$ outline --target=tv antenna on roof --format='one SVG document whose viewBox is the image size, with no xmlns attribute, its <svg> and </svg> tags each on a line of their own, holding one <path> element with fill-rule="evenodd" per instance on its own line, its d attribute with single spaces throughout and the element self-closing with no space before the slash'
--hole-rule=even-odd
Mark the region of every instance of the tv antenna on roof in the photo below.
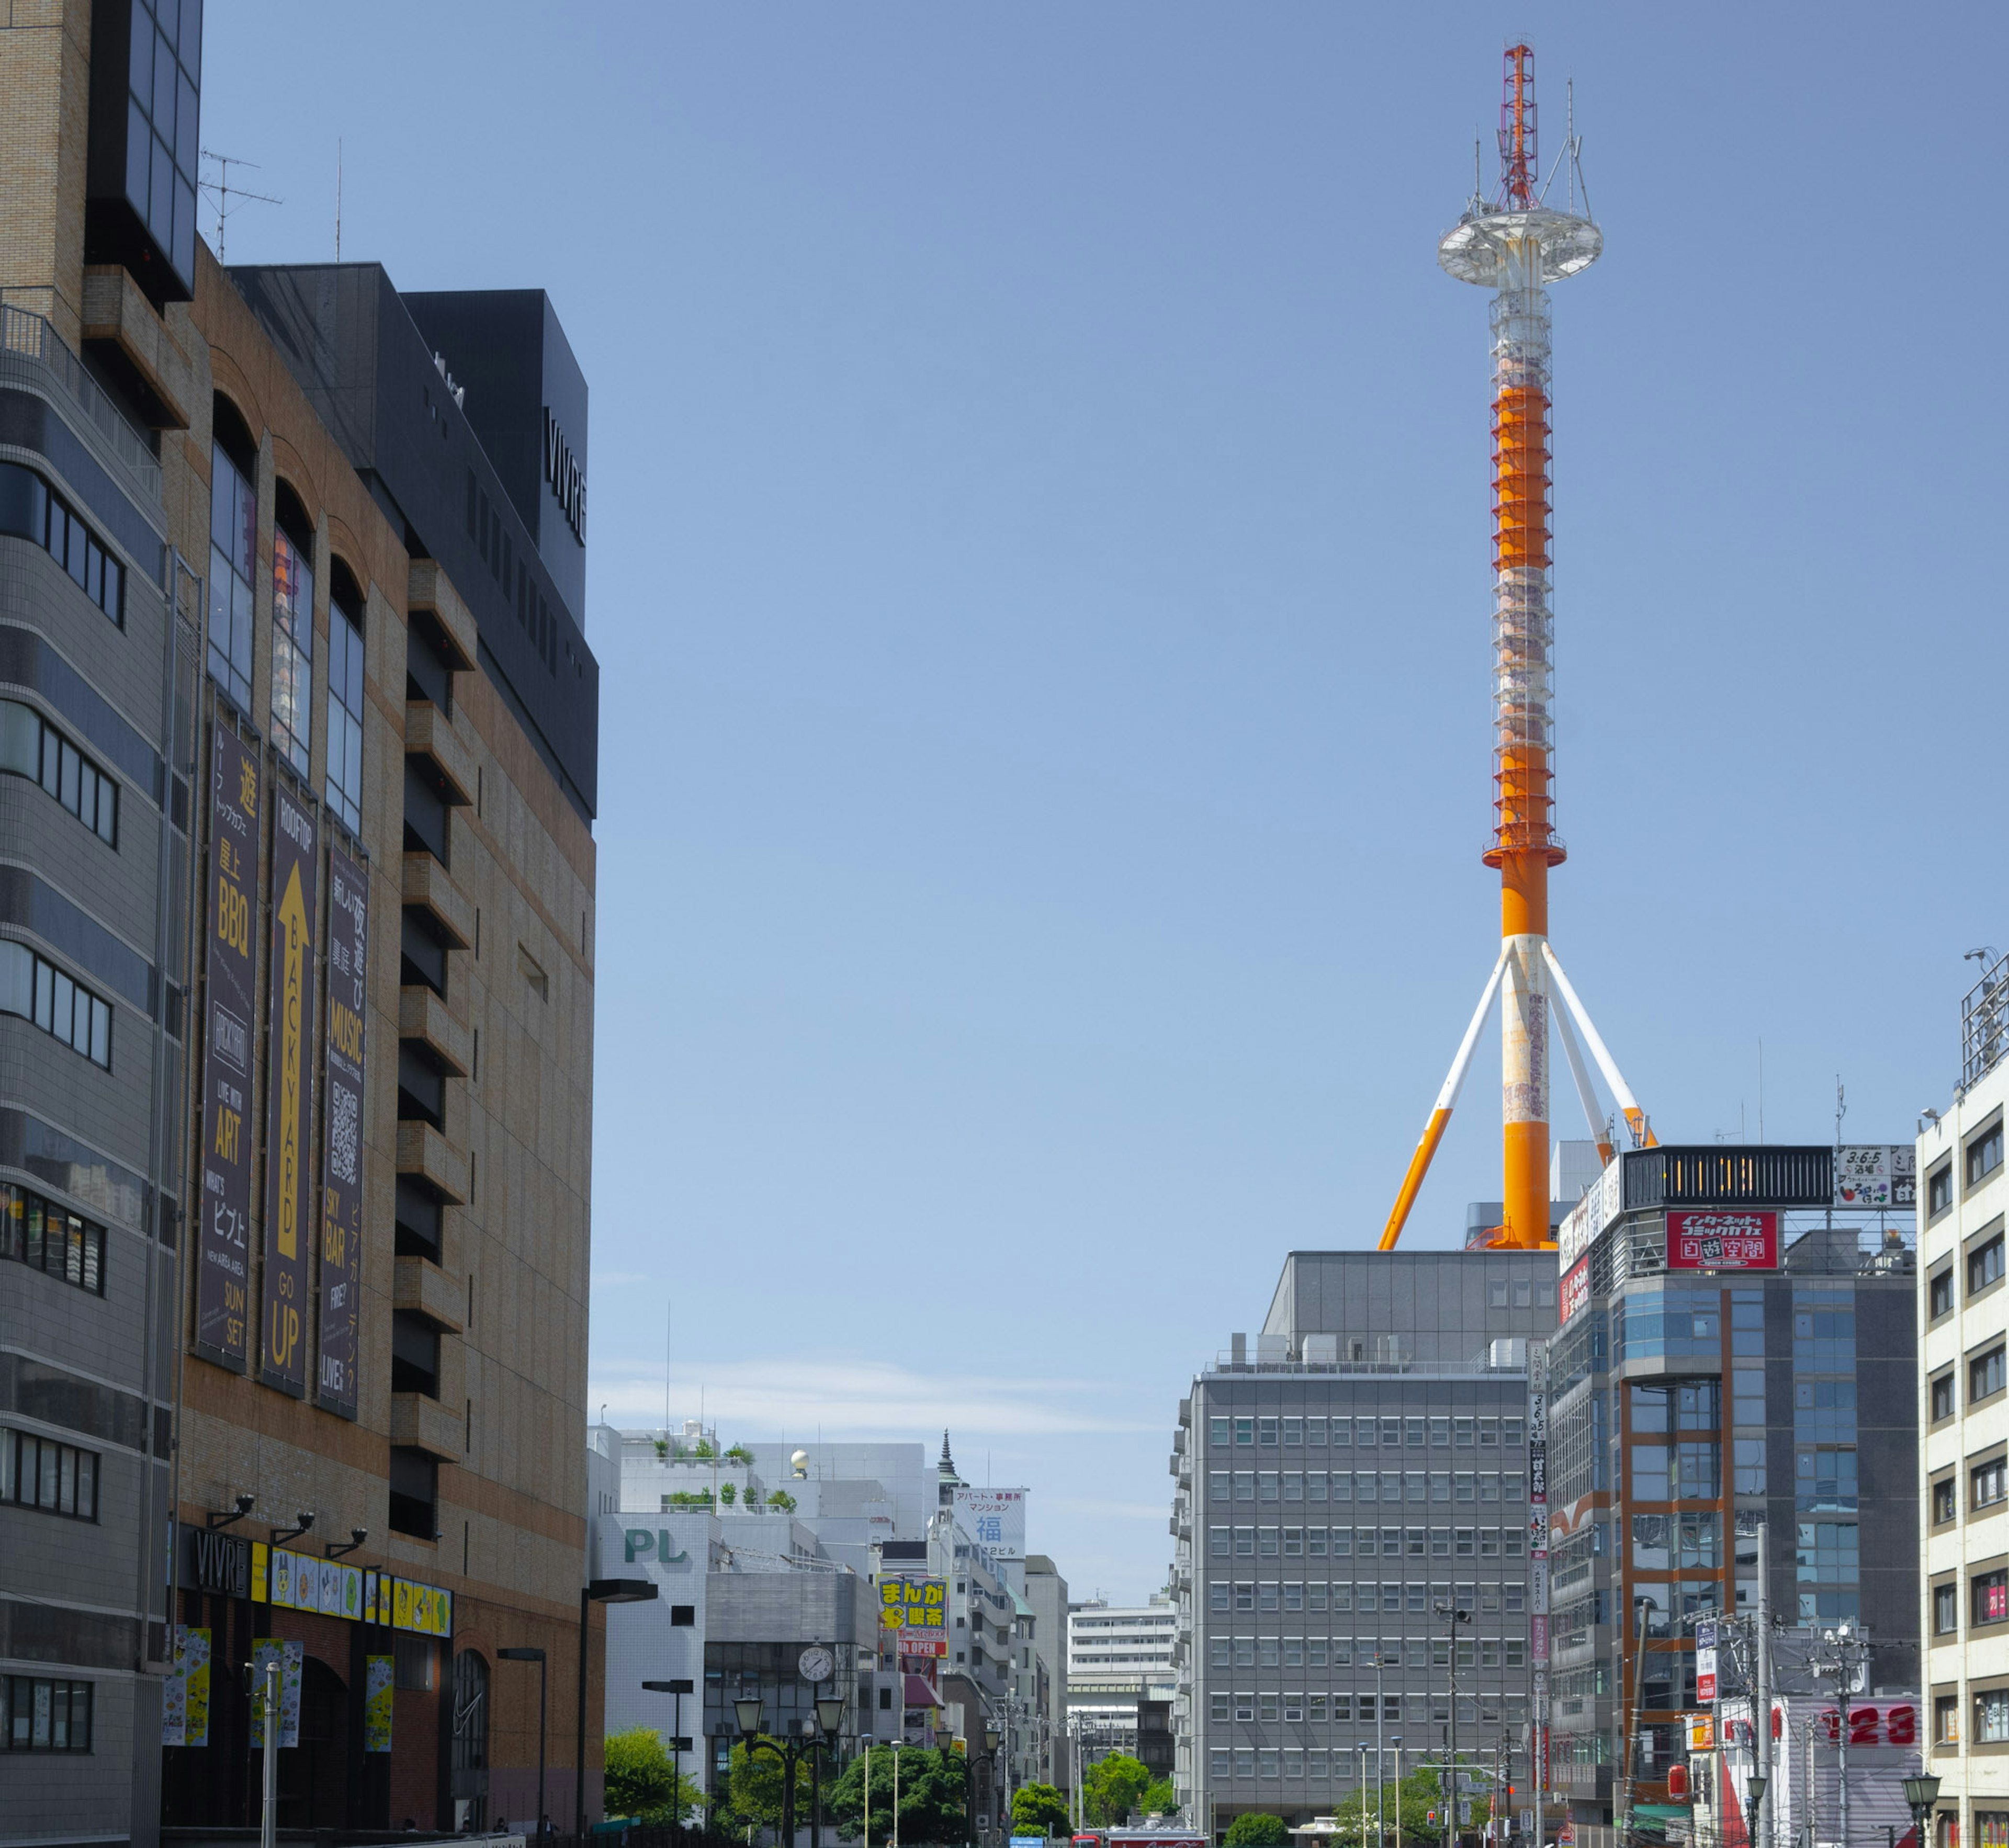
<svg viewBox="0 0 2009 1848">
<path fill-rule="evenodd" d="M 232 165 L 262 170 L 259 164 L 201 149 L 202 159 L 217 163 L 219 176 L 216 181 L 203 180 L 199 182 L 202 190 L 215 199 L 218 208 L 216 253 L 219 264 L 225 260 L 225 235 L 228 218 L 236 208 L 231 204 L 232 199 L 282 204 L 284 201 L 271 196 L 258 194 L 229 184 L 229 174 Z"/>
</svg>

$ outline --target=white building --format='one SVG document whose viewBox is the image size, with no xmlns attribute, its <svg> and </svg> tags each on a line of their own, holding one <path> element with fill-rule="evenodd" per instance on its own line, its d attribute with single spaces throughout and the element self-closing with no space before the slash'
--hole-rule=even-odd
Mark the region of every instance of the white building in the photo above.
<svg viewBox="0 0 2009 1848">
<path fill-rule="evenodd" d="M 1964 1005 L 1963 1075 L 1948 1110 L 1925 1124 L 1917 1142 L 1920 1382 L 1924 1478 L 1922 1494 L 1923 1676 L 1933 1771 L 1942 1778 L 1934 1848 L 2009 1842 L 2009 1287 L 2005 1287 L 2004 1107 L 2009 1089 L 2009 958 L 1991 965 Z"/>
<path fill-rule="evenodd" d="M 1174 1647 L 1178 1634 L 1178 1611 L 1167 1597 L 1160 1593 L 1142 1607 L 1113 1606 L 1097 1599 L 1071 1606 L 1068 1623 L 1068 1668 L 1070 1681 L 1099 1680 L 1108 1677 L 1167 1681 L 1172 1679 Z"/>
</svg>

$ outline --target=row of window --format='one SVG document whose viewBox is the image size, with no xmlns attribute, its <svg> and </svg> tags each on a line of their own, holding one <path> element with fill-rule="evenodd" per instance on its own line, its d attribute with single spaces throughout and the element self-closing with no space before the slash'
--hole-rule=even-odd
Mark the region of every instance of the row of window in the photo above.
<svg viewBox="0 0 2009 1848">
<path fill-rule="evenodd" d="M 1968 1251 L 1966 1266 L 1966 1294 L 1971 1299 L 2001 1280 L 2005 1273 L 2005 1239 L 2000 1233 Z M 1936 1320 L 1951 1313 L 1954 1307 L 1954 1269 L 1951 1264 L 1932 1277 L 1928 1287 L 1929 1319 Z"/>
<path fill-rule="evenodd" d="M 1436 1717 L 1449 1719 L 1450 1702 L 1448 1695 L 1350 1694 L 1288 1690 L 1274 1692 L 1256 1691 L 1210 1692 L 1208 1718 L 1210 1722 L 1250 1724 L 1373 1724 L 1379 1719 L 1399 1722 L 1403 1718 L 1405 1698 L 1412 1716 L 1420 1720 L 1426 1711 L 1442 1708 Z M 1460 1719 L 1474 1719 L 1482 1705 L 1489 1709 L 1488 1718 L 1497 1718 L 1503 1704 L 1499 1697 L 1476 1694 L 1459 1698 Z"/>
<path fill-rule="evenodd" d="M 1431 1501 L 1438 1503 L 1518 1502 L 1525 1499 L 1525 1477 L 1521 1471 L 1268 1471 L 1215 1470 L 1208 1473 L 1208 1495 L 1215 1502 L 1299 1503 Z"/>
<path fill-rule="evenodd" d="M 105 1229 L 21 1187 L 0 1182 L 0 1259 L 20 1262 L 101 1297 L 105 1287 Z"/>
<path fill-rule="evenodd" d="M 1525 1418 L 1518 1416 L 1391 1416 L 1350 1418 L 1249 1415 L 1211 1416 L 1209 1421 L 1209 1444 L 1265 1447 L 1458 1447 L 1518 1446 L 1525 1442 Z"/>
<path fill-rule="evenodd" d="M 112 1008 L 108 1003 L 23 945 L 12 940 L 0 940 L 0 1011 L 26 1018 L 108 1071 L 111 1064 Z"/>
<path fill-rule="evenodd" d="M 1210 1748 L 1210 1775 L 1216 1783 L 1235 1779 L 1282 1781 L 1301 1779 L 1350 1784 L 1359 1774 L 1371 1783 L 1380 1778 L 1377 1754 L 1372 1748 L 1350 1749 L 1342 1747 L 1330 1749 L 1283 1747 Z M 1476 1707 L 1469 1715 L 1463 1710 L 1470 1704 L 1460 1700 L 1460 1722 L 1498 1719 L 1500 1715 Z M 1394 1760 L 1391 1754 L 1390 1775 L 1393 1775 Z"/>
<path fill-rule="evenodd" d="M 113 848 L 117 846 L 119 789 L 116 781 L 43 718 L 38 710 L 16 701 L 0 699 L 0 770 L 33 780 Z"/>
<path fill-rule="evenodd" d="M 1970 1190 L 1986 1181 L 2002 1166 L 2004 1156 L 2004 1125 L 1999 1118 L 1965 1144 L 1964 1164 L 1966 1185 Z M 1927 1184 L 1928 1219 L 1933 1218 L 1949 1209 L 1953 1202 L 1953 1165 L 1950 1159 L 1929 1176 Z"/>
<path fill-rule="evenodd" d="M 1977 1744 L 2009 1743 L 2009 1689 L 1973 1694 L 1973 1740 Z M 1934 1740 L 1936 1744 L 1958 1745 L 1961 1740 L 1959 1696 L 1951 1695 L 1936 1698 L 1933 1712 Z M 1975 1823 L 1984 1844 L 1991 1839 L 1988 1824 L 1999 1826 L 1993 1838 L 1997 1842 L 2009 1843 L 2009 1814 L 1975 1811 Z"/>
<path fill-rule="evenodd" d="M 1451 1586 L 1419 1581 L 1210 1581 L 1210 1608 L 1215 1612 L 1322 1610 L 1429 1613 L 1435 1605 L 1450 1602 Z M 1487 1612 L 1524 1610 L 1525 1586 L 1511 1581 L 1483 1586 L 1484 1602 L 1475 1605 L 1473 1585 L 1458 1586 L 1459 1608 Z"/>
<path fill-rule="evenodd" d="M 2009 1465 L 2000 1457 L 1975 1466 L 1969 1472 L 1969 1505 L 1972 1511 L 1982 1512 L 1997 1507 L 2009 1499 Z M 1958 1477 L 1951 1475 L 1933 1484 L 1931 1490 L 1932 1522 L 1936 1525 L 1948 1524 L 1956 1519 L 1958 1502 Z"/>
<path fill-rule="evenodd" d="M 1969 1613 L 1971 1627 L 1978 1628 L 2009 1622 L 2009 1571 L 2000 1568 L 1973 1576 L 1969 1583 Z M 1936 1585 L 1933 1590 L 1933 1630 L 1936 1635 L 1952 1635 L 1958 1628 L 1958 1587 L 1954 1584 Z"/>
<path fill-rule="evenodd" d="M 91 1683 L 36 1676 L 0 1676 L 0 1750 L 12 1751 L 88 1752 L 91 1750 L 93 1707 Z"/>
<path fill-rule="evenodd" d="M 1968 1362 L 1968 1402 L 1970 1407 L 2000 1393 L 2009 1382 L 2009 1346 L 1999 1342 Z M 1951 1368 L 1932 1380 L 1929 1389 L 1931 1421 L 1936 1423 L 1952 1416 L 1954 1410 L 1954 1375 Z"/>
<path fill-rule="evenodd" d="M 97 1517 L 97 1457 L 92 1452 L 48 1438 L 0 1428 L 0 1502 L 30 1507 L 83 1521 L 94 1521 Z"/>
<path fill-rule="evenodd" d="M 245 712 L 251 711 L 257 518 L 256 490 L 220 441 L 213 447 L 208 671 Z M 275 746 L 301 777 L 308 775 L 311 746 L 314 580 L 304 540 L 275 526 L 273 549 L 274 648 L 271 725 Z M 345 594 L 339 571 L 329 600 L 329 657 L 326 704 L 328 733 L 326 796 L 329 805 L 353 831 L 360 826 L 363 695 L 363 611 L 353 589 Z"/>
<path fill-rule="evenodd" d="M 29 540 L 43 547 L 106 615 L 122 625 L 124 568 L 107 551 L 84 521 L 37 473 L 16 464 L 0 462 L 0 533 Z"/>
<path fill-rule="evenodd" d="M 1217 1559 L 1231 1558 L 1518 1558 L 1524 1556 L 1525 1535 L 1522 1528 L 1371 1528 L 1212 1526 L 1208 1528 L 1208 1556 Z"/>
</svg>

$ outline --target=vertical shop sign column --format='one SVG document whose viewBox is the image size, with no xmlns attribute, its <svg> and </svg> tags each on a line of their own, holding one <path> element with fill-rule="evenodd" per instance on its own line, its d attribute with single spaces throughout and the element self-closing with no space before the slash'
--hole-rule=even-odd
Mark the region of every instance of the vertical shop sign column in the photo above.
<svg viewBox="0 0 2009 1848">
<path fill-rule="evenodd" d="M 312 1008 L 314 963 L 313 922 L 317 897 L 316 827 L 313 816 L 281 786 L 275 786 L 271 858 L 272 933 L 269 947 L 266 1170 L 267 1191 L 261 1323 L 261 1379 L 299 1397 L 306 1388 L 306 1301 L 312 1200 L 306 1160 L 310 1120 Z"/>
<path fill-rule="evenodd" d="M 1549 1637 L 1550 1620 L 1548 1482 L 1547 1478 L 1548 1361 L 1546 1344 L 1530 1344 L 1528 1393 L 1529 1483 L 1529 1561 L 1532 1712 L 1531 1781 L 1535 1790 L 1535 1829 L 1547 1829 L 1543 1817 L 1549 1782 Z"/>
<path fill-rule="evenodd" d="M 203 1125 L 195 1346 L 205 1357 L 241 1373 L 248 1364 L 251 1149 L 246 1121 L 250 1101 L 253 1002 L 253 923 L 258 914 L 257 873 L 260 790 L 257 761 L 235 735 L 218 727 L 212 733 Z"/>
<path fill-rule="evenodd" d="M 356 1415 L 362 1208 L 360 1142 L 364 1092 L 366 975 L 368 936 L 367 874 L 341 850 L 330 848 L 326 1050 L 324 1087 L 323 1189 L 318 1358 L 318 1404 L 350 1418 Z"/>
</svg>

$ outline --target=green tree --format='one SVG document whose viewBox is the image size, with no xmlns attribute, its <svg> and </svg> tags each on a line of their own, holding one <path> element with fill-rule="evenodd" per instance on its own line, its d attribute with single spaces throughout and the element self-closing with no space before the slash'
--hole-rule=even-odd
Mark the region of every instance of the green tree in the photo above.
<svg viewBox="0 0 2009 1848">
<path fill-rule="evenodd" d="M 1393 1780 L 1381 1786 L 1369 1786 L 1336 1804 L 1334 1812 L 1340 1843 L 1374 1848 L 1379 1825 L 1384 1821 L 1389 1841 L 1393 1842 L 1398 1812 L 1404 1841 L 1426 1844 L 1440 1842 L 1447 1832 L 1442 1792 L 1435 1772 L 1419 1772 L 1405 1778 L 1398 1786 Z"/>
<path fill-rule="evenodd" d="M 735 1503 L 737 1492 L 735 1485 L 728 1481 L 721 1485 L 718 1491 L 719 1499 L 724 1505 L 730 1506 Z"/>
<path fill-rule="evenodd" d="M 1176 1787 L 1171 1779 L 1160 1779 L 1147 1786 L 1138 1800 L 1136 1807 L 1145 1814 L 1170 1815 L 1180 1808 Z"/>
<path fill-rule="evenodd" d="M 1012 1796 L 1011 1816 L 1013 1833 L 1063 1836 L 1069 1832 L 1071 1819 L 1068 1803 L 1057 1787 L 1045 1783 L 1031 1783 L 1020 1786 Z"/>
<path fill-rule="evenodd" d="M 608 1736 L 604 1742 L 605 1798 L 608 1814 L 632 1816 L 651 1823 L 666 1824 L 680 1821 L 689 1809 L 703 1805 L 703 1793 L 689 1778 L 680 1776 L 659 1733 L 640 1726 Z"/>
<path fill-rule="evenodd" d="M 1287 1825 L 1281 1817 L 1269 1813 L 1252 1812 L 1237 1816 L 1230 1825 L 1225 1836 L 1226 1848 L 1289 1848 L 1292 1839 Z"/>
<path fill-rule="evenodd" d="M 1121 1826 L 1153 1781 L 1150 1770 L 1138 1759 L 1127 1754 L 1114 1753 L 1091 1763 L 1082 1773 L 1083 1804 L 1088 1821 L 1097 1827 Z"/>
<path fill-rule="evenodd" d="M 793 1513 L 798 1506 L 796 1499 L 786 1492 L 778 1489 L 771 1492 L 767 1498 L 767 1506 L 787 1513 Z"/>
<path fill-rule="evenodd" d="M 732 1747 L 724 1808 L 714 1806 L 715 1819 L 723 1826 L 742 1825 L 776 1829 L 781 1825 L 786 1778 L 782 1762 L 769 1750 L 750 1754 L 743 1742 Z M 799 1823 L 807 1821 L 810 1801 L 810 1773 L 806 1758 L 795 1765 L 795 1813 Z"/>
<path fill-rule="evenodd" d="M 899 1832 L 903 1843 L 960 1843 L 968 1839 L 966 1765 L 961 1754 L 905 1747 L 898 1754 Z M 889 1843 L 892 1836 L 895 1753 L 891 1746 L 880 1746 L 852 1760 L 825 1798 L 826 1814 L 844 1835 L 854 1835 L 863 1827 L 868 1775 L 872 1843 Z"/>
</svg>

